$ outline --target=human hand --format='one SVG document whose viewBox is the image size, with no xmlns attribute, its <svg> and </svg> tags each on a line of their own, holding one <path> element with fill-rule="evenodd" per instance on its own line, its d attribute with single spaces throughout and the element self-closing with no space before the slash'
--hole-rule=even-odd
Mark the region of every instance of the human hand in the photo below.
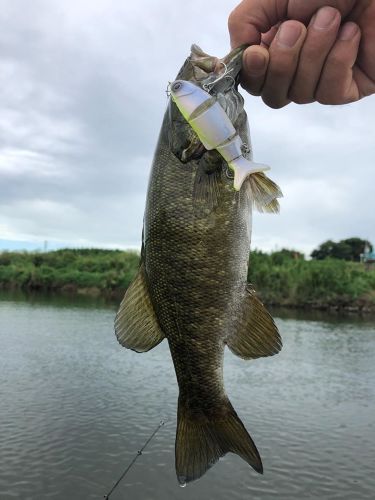
<svg viewBox="0 0 375 500">
<path fill-rule="evenodd" d="M 261 95 L 265 103 L 273 108 L 281 108 L 292 101 L 301 104 L 317 101 L 323 104 L 344 104 L 358 100 L 375 92 L 375 0 L 292 0 L 243 0 L 230 15 L 228 23 L 232 47 L 236 47 L 242 44 L 251 44 L 244 52 L 241 84 L 252 95 Z"/>
</svg>

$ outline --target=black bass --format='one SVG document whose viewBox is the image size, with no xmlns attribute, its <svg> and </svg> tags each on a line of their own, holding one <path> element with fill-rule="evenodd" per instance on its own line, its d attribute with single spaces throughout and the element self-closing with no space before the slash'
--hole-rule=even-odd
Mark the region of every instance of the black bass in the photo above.
<svg viewBox="0 0 375 500">
<path fill-rule="evenodd" d="M 220 144 L 207 149 L 189 123 L 188 116 L 184 117 L 174 101 L 179 87 L 171 85 L 172 97 L 164 118 L 154 158 L 148 191 L 144 223 L 140 266 L 138 274 L 126 293 L 116 317 L 115 330 L 119 344 L 138 352 L 147 352 L 166 338 L 169 344 L 179 387 L 178 411 L 175 452 L 177 480 L 182 484 L 200 478 L 217 460 L 228 452 L 238 454 L 259 473 L 263 472 L 262 462 L 257 449 L 226 395 L 223 382 L 223 360 L 225 344 L 234 354 L 246 360 L 277 354 L 283 345 L 273 320 L 247 283 L 248 262 L 250 247 L 250 219 L 253 206 L 261 211 L 277 212 L 280 189 L 260 169 L 246 172 L 234 188 L 235 168 L 218 149 Z M 248 124 L 242 98 L 237 89 L 243 48 L 236 49 L 221 60 L 206 54 L 194 44 L 191 53 L 176 78 L 180 82 L 190 82 L 210 95 L 208 107 L 218 102 L 233 126 L 234 133 L 228 139 L 240 138 L 241 155 L 249 164 L 252 160 Z"/>
</svg>

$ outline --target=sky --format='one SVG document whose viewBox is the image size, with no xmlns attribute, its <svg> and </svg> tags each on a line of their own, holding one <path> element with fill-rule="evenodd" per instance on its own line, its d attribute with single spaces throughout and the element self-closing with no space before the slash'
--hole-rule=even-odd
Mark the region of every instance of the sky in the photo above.
<svg viewBox="0 0 375 500">
<path fill-rule="evenodd" d="M 173 80 L 189 52 L 192 43 L 197 43 L 208 53 L 222 57 L 230 50 L 226 19 L 237 2 L 192 0 L 184 4 L 169 0 L 138 0 L 134 2 L 119 0 L 0 0 L 0 249 L 35 249 L 69 247 L 139 248 L 146 192 L 153 154 L 167 101 L 165 90 L 169 81 Z M 269 109 L 261 100 L 243 92 L 248 113 L 255 161 L 272 165 L 270 177 L 280 185 L 284 194 L 279 215 L 253 214 L 252 247 L 268 251 L 284 248 L 293 248 L 308 254 L 326 239 L 338 240 L 356 236 L 375 242 L 375 209 L 374 202 L 375 170 L 375 96 L 356 103 L 338 107 L 315 104 L 300 106 L 292 104 L 280 110 Z"/>
</svg>

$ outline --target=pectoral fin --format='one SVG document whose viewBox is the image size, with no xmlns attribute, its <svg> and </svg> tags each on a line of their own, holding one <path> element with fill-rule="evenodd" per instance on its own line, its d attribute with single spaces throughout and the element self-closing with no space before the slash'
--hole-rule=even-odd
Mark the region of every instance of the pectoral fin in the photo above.
<svg viewBox="0 0 375 500">
<path fill-rule="evenodd" d="M 208 213 L 218 206 L 218 202 L 220 195 L 219 183 L 220 179 L 220 172 L 207 173 L 200 169 L 196 173 L 194 184 L 193 193 L 193 198 L 194 208 L 196 212 L 205 211 Z"/>
<path fill-rule="evenodd" d="M 231 351 L 238 356 L 244 359 L 253 359 L 261 357 L 271 356 L 278 353 L 282 347 L 282 341 L 277 328 L 271 316 L 264 306 L 254 294 L 253 290 L 247 290 L 247 294 L 243 306 L 242 314 L 239 319 L 237 331 L 228 338 L 226 342 Z"/>
<path fill-rule="evenodd" d="M 157 345 L 164 339 L 164 335 L 159 326 L 151 301 L 146 281 L 144 266 L 141 264 L 138 274 L 126 292 L 115 319 L 115 332 L 119 343 L 123 346 L 137 352 L 145 352 L 151 349 Z"/>
</svg>

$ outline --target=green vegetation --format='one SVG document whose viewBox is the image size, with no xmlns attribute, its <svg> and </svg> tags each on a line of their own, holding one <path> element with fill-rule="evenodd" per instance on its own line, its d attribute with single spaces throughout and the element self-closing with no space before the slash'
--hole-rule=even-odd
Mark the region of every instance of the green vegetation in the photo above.
<svg viewBox="0 0 375 500">
<path fill-rule="evenodd" d="M 355 237 L 336 242 L 329 240 L 323 243 L 311 253 L 311 258 L 319 260 L 323 260 L 327 258 L 332 258 L 359 262 L 361 256 L 366 250 L 372 252 L 373 248 L 372 244 L 368 241 Z"/>
<path fill-rule="evenodd" d="M 259 251 L 253 251 L 250 256 L 249 279 L 265 303 L 298 307 L 337 308 L 370 309 L 375 309 L 375 268 L 368 270 L 360 263 L 336 259 L 314 260 L 306 261 L 300 254 L 286 250 L 282 250 L 268 255 Z"/>
<path fill-rule="evenodd" d="M 301 307 L 336 308 L 375 310 L 375 267 L 369 270 L 361 263 L 329 258 L 322 260 L 305 260 L 301 253 L 290 250 L 282 250 L 268 254 L 254 250 L 250 255 L 249 280 L 254 286 L 260 298 L 267 304 Z M 139 257 L 137 252 L 113 250 L 87 249 L 66 249 L 46 253 L 12 252 L 0 252 L 0 288 L 49 291 L 57 291 L 121 297 L 137 272 Z"/>
<path fill-rule="evenodd" d="M 111 295 L 115 292 L 122 293 L 129 285 L 137 271 L 139 256 L 137 252 L 113 250 L 87 249 L 65 249 L 46 253 L 12 252 L 4 252 L 0 254 L 0 288 L 17 288 L 27 290 L 40 290 L 47 291 L 60 290 L 70 292 L 80 292 Z"/>
</svg>

